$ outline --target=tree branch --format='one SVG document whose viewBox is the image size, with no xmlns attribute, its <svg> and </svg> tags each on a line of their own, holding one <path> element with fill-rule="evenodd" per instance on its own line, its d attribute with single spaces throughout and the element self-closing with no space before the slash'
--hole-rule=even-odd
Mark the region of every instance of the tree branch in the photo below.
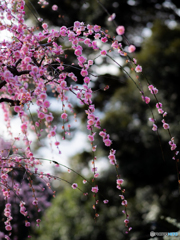
<svg viewBox="0 0 180 240">
<path fill-rule="evenodd" d="M 2 81 L 0 84 L 0 89 L 4 86 L 5 86 L 7 82 L 6 81 Z"/>
<path fill-rule="evenodd" d="M 0 98 L 0 104 L 2 102 L 6 102 L 10 103 L 10 106 L 17 106 L 18 105 L 19 106 L 20 105 L 20 101 L 18 100 L 14 100 L 6 98 Z"/>
<path fill-rule="evenodd" d="M 7 66 L 7 68 L 14 76 L 18 75 L 16 76 L 20 76 L 24 74 L 29 74 L 30 72 L 30 70 L 26 70 L 19 72 L 18 71 L 16 67 L 14 66 Z"/>
</svg>

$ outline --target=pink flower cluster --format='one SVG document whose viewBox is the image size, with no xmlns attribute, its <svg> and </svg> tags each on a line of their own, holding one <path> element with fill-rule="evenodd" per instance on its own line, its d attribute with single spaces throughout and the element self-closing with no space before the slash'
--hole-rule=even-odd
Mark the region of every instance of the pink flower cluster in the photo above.
<svg viewBox="0 0 180 240">
<path fill-rule="evenodd" d="M 110 137 L 109 134 L 108 135 L 105 131 L 101 131 L 99 134 L 103 139 L 103 141 L 106 147 L 107 145 L 108 147 L 111 146 L 112 142 L 109 138 Z"/>
<path fill-rule="evenodd" d="M 24 166 L 22 167 L 30 176 L 34 168 L 34 174 L 38 174 L 39 160 L 35 158 L 32 150 L 32 143 L 29 138 L 30 128 L 35 133 L 40 140 L 42 132 L 50 138 L 55 137 L 55 145 L 58 149 L 60 142 L 56 139 L 57 127 L 53 123 L 54 118 L 51 109 L 49 90 L 53 93 L 62 106 L 61 113 L 62 130 L 64 135 L 70 134 L 70 124 L 67 123 L 72 113 L 74 114 L 73 103 L 71 105 L 71 94 L 76 97 L 77 102 L 86 107 L 87 120 L 88 138 L 91 144 L 93 155 L 92 165 L 94 186 L 90 189 L 94 194 L 98 193 L 99 189 L 95 182 L 99 174 L 95 165 L 96 158 L 93 154 L 97 151 L 94 142 L 96 134 L 96 130 L 98 130 L 105 146 L 109 147 L 113 144 L 110 136 L 106 131 L 101 129 L 100 120 L 95 111 L 95 107 L 93 104 L 93 97 L 94 91 L 91 87 L 93 81 L 91 79 L 93 60 L 84 54 L 84 49 L 88 48 L 94 51 L 97 51 L 100 56 L 108 57 L 107 51 L 99 48 L 100 44 L 110 44 L 111 48 L 108 52 L 112 50 L 116 51 L 122 56 L 126 58 L 127 63 L 130 62 L 135 66 L 135 73 L 142 73 L 142 66 L 138 65 L 136 59 L 131 60 L 127 56 L 127 52 L 132 53 L 137 49 L 134 45 L 127 46 L 128 52 L 124 51 L 122 45 L 117 39 L 123 38 L 125 31 L 125 26 L 117 26 L 116 31 L 118 38 L 113 38 L 112 43 L 110 36 L 98 25 L 85 24 L 84 22 L 75 21 L 72 27 L 61 26 L 59 29 L 50 29 L 48 24 L 39 19 L 42 25 L 42 31 L 37 32 L 35 27 L 29 28 L 25 22 L 25 1 L 21 0 L 14 0 L 0 6 L 1 13 L 1 20 L 0 31 L 6 30 L 13 36 L 11 41 L 7 40 L 0 42 L 0 70 L 1 86 L 0 91 L 2 99 L 6 99 L 1 104 L 8 133 L 12 136 L 10 121 L 9 107 L 12 106 L 21 123 L 20 129 L 22 137 L 15 137 L 16 141 L 22 140 L 25 145 L 24 149 L 22 150 L 24 158 L 14 157 L 8 157 L 9 150 L 5 151 L 8 161 L 4 161 L 2 154 L 0 163 L 1 171 L 1 185 L 0 189 L 3 197 L 7 202 L 10 198 L 10 193 L 8 186 L 8 178 L 7 169 L 12 170 L 18 166 Z M 58 39 L 66 41 L 70 44 L 70 48 L 76 58 L 75 63 L 71 63 L 68 67 L 75 64 L 83 80 L 83 85 L 79 84 L 79 78 L 72 72 L 66 72 L 67 65 L 62 62 L 62 58 L 68 60 L 68 56 L 67 52 L 64 48 L 64 44 L 60 44 Z M 7 203 L 5 207 L 4 214 L 7 218 L 5 225 L 5 229 L 10 232 L 12 228 L 11 223 L 12 218 L 11 213 L 11 206 Z M 163 128 L 169 132 L 170 126 L 165 120 L 166 113 L 162 108 L 162 103 L 158 102 L 156 106 L 158 113 L 163 117 L 162 122 Z M 118 174 L 116 182 L 117 187 L 122 193 L 120 197 L 122 201 L 122 205 L 126 208 L 127 204 L 123 194 L 125 190 L 120 188 L 124 181 Z M 115 150 L 111 149 L 108 156 L 111 165 L 118 167 L 115 154 Z M 27 112 L 31 110 L 31 105 L 35 105 L 37 119 L 34 123 L 29 117 Z M 26 218 L 28 214 L 24 201 L 20 201 L 20 213 Z M 158 89 L 152 85 L 148 85 L 149 92 L 154 95 L 158 93 Z M 169 142 L 172 152 L 177 148 L 173 137 Z M 141 89 L 142 99 L 146 104 L 150 104 L 150 98 L 144 95 Z M 13 190 L 18 195 L 21 189 L 20 185 L 14 183 Z M 38 177 L 52 180 L 50 174 L 45 174 L 41 172 Z M 39 199 L 34 197 L 31 202 L 34 207 L 38 207 L 39 203 Z M 150 118 L 153 125 L 152 130 L 157 132 L 157 126 L 154 118 Z M 39 0 L 39 4 L 43 7 L 49 4 L 46 0 Z M 125 210 L 126 218 L 124 222 L 126 226 L 130 222 Z M 113 13 L 108 19 L 108 21 L 113 21 L 116 15 Z M 58 6 L 53 4 L 52 11 L 58 11 Z M 78 188 L 77 183 L 72 183 L 72 189 Z M 29 228 L 30 222 L 26 220 L 25 225 Z M 13 146 L 13 154 L 19 151 Z M 28 179 L 32 191 L 34 190 L 31 183 L 30 179 Z M 10 27 L 5 18 L 12 22 Z M 40 219 L 36 219 L 37 225 L 40 223 Z M 50 188 L 50 183 L 47 181 L 47 187 Z M 108 199 L 103 201 L 108 204 Z M 138 79 L 140 74 L 136 74 Z M 53 65 L 56 61 L 56 67 Z M 45 125 L 45 129 L 41 128 Z M 85 179 L 82 183 L 86 183 Z"/>
<path fill-rule="evenodd" d="M 158 93 L 158 89 L 153 86 L 154 85 L 149 85 L 148 88 L 152 95 L 153 94 L 157 94 Z"/>
<path fill-rule="evenodd" d="M 116 150 L 111 149 L 108 157 L 110 161 L 110 164 L 114 165 L 117 164 L 115 155 L 116 151 Z"/>
<path fill-rule="evenodd" d="M 149 104 L 150 100 L 150 98 L 146 96 L 143 96 L 142 94 L 142 100 L 147 104 Z"/>
<path fill-rule="evenodd" d="M 7 220 L 5 222 L 5 227 L 6 231 L 11 231 L 12 229 L 11 222 L 10 222 L 13 218 L 11 215 L 11 205 L 12 204 L 8 203 L 5 205 L 4 214 L 7 218 Z"/>
<path fill-rule="evenodd" d="M 174 139 L 173 136 L 169 142 L 170 148 L 171 146 L 171 151 L 174 151 L 177 147 L 175 143 L 174 144 Z"/>
</svg>

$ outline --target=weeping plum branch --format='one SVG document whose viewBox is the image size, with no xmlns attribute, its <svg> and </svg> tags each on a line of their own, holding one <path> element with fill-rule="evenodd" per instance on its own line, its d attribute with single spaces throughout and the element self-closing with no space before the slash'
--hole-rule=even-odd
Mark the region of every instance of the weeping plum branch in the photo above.
<svg viewBox="0 0 180 240">
<path fill-rule="evenodd" d="M 62 127 L 65 140 L 65 135 L 70 133 L 71 124 L 68 124 L 68 118 L 71 112 L 74 112 L 73 105 L 69 98 L 69 94 L 73 93 L 81 105 L 86 107 L 88 138 L 92 148 L 92 183 L 90 192 L 94 195 L 93 209 L 95 210 L 95 220 L 99 215 L 95 206 L 99 203 L 98 194 L 100 190 L 95 180 L 99 175 L 96 165 L 97 158 L 95 154 L 97 147 L 95 144 L 96 133 L 100 135 L 104 144 L 109 150 L 109 163 L 115 167 L 116 175 L 115 180 L 117 189 L 120 191 L 119 199 L 121 204 L 124 208 L 122 211 L 125 217 L 124 223 L 126 228 L 126 233 L 130 232 L 129 221 L 129 216 L 127 210 L 128 202 L 125 198 L 123 184 L 123 180 L 120 176 L 118 169 L 118 164 L 116 158 L 116 150 L 111 148 L 112 142 L 110 135 L 105 130 L 101 128 L 101 122 L 95 111 L 95 107 L 93 104 L 93 91 L 91 87 L 91 82 L 92 66 L 95 64 L 93 59 L 87 58 L 83 54 L 87 48 L 101 56 L 107 57 L 111 58 L 118 67 L 124 71 L 137 87 L 142 97 L 142 101 L 149 105 L 151 98 L 145 95 L 140 80 L 140 76 L 142 76 L 142 67 L 138 65 L 136 59 L 132 59 L 128 54 L 135 51 L 135 46 L 128 44 L 128 52 L 124 51 L 122 44 L 108 34 L 108 30 L 104 30 L 98 25 L 90 25 L 83 22 L 76 21 L 72 27 L 61 26 L 58 30 L 54 29 L 50 30 L 47 23 L 42 22 L 42 31 L 37 32 L 35 27 L 28 27 L 24 19 L 25 13 L 25 1 L 21 0 L 12 0 L 10 1 L 2 0 L 0 8 L 1 17 L 4 21 L 1 22 L 0 31 L 7 30 L 12 36 L 12 41 L 5 40 L 0 43 L 0 75 L 1 81 L 0 85 L 1 103 L 7 125 L 7 131 L 10 132 L 12 143 L 12 150 L 15 155 L 20 152 L 15 142 L 22 141 L 24 146 L 21 150 L 22 157 L 12 156 L 1 157 L 0 166 L 0 190 L 5 200 L 8 204 L 14 191 L 18 196 L 21 186 L 17 192 L 17 187 L 14 183 L 10 189 L 9 187 L 10 175 L 9 174 L 10 168 L 16 170 L 22 165 L 26 173 L 26 177 L 32 192 L 33 199 L 31 205 L 38 207 L 38 200 L 31 176 L 35 174 L 41 178 L 49 181 L 56 178 L 53 176 L 39 171 L 40 159 L 35 158 L 32 148 L 32 141 L 29 139 L 30 127 L 40 139 L 41 135 L 40 125 L 44 122 L 45 126 L 46 136 L 51 139 L 61 155 L 60 144 L 56 137 L 57 133 L 57 126 L 53 124 L 54 117 L 50 107 L 50 102 L 47 97 L 47 87 L 49 86 L 53 92 L 57 92 L 57 98 L 61 103 L 62 114 L 61 112 Z M 171 134 L 169 129 L 169 125 L 165 119 L 167 113 L 163 110 L 161 102 L 159 103 L 156 95 L 159 91 L 154 86 L 147 82 L 148 87 L 152 97 L 156 100 L 158 113 L 162 116 L 162 125 L 164 129 L 168 131 L 170 138 L 169 144 L 173 153 L 173 158 L 176 162 L 178 172 L 178 154 L 177 147 Z M 69 62 L 69 66 L 74 66 L 78 68 L 83 81 L 83 85 L 78 84 L 79 78 L 72 72 L 66 72 L 66 65 L 61 59 L 68 59 L 67 49 L 64 49 L 62 42 L 69 42 L 70 48 L 76 58 L 76 64 Z M 21 131 L 20 136 L 13 137 L 10 126 L 11 120 L 11 116 L 8 108 L 13 106 L 21 123 Z M 132 70 L 139 82 L 138 83 L 109 55 L 114 51 L 132 66 Z M 10 239 L 12 228 L 11 204 L 5 205 L 5 215 L 7 219 L 5 222 L 5 228 L 9 233 L 4 238 Z M 27 112 L 32 103 L 37 106 L 37 121 L 33 123 Z M 26 200 L 20 202 L 20 213 L 25 217 L 29 214 L 25 206 Z M 117 35 L 124 36 L 125 30 L 124 26 L 117 26 L 116 31 Z M 99 41 L 102 44 L 109 44 L 109 51 L 102 49 L 98 46 Z M 150 121 L 153 122 L 153 131 L 157 131 L 157 126 L 153 114 Z M 78 188 L 77 183 L 72 183 L 72 188 Z M 30 223 L 25 219 L 25 226 L 29 227 Z M 47 5 L 47 1 L 40 1 L 40 4 Z M 57 6 L 55 5 L 51 8 L 56 12 Z M 70 85 L 67 84 L 67 78 L 71 79 Z M 114 19 L 115 15 L 109 17 L 110 21 Z M 36 221 L 39 227 L 40 222 L 39 217 Z M 56 68 L 52 67 L 54 62 L 56 62 Z M 103 203 L 109 203 L 106 198 Z M 50 182 L 46 184 L 50 189 Z M 10 106 L 5 104 L 10 102 Z M 88 182 L 84 179 L 83 183 Z"/>
</svg>

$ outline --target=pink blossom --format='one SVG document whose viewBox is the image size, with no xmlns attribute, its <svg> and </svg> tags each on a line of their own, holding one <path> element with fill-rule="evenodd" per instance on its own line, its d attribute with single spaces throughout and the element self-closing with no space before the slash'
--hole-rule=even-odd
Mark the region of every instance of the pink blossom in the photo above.
<svg viewBox="0 0 180 240">
<path fill-rule="evenodd" d="M 80 92 L 79 91 L 76 95 L 78 99 L 79 97 L 79 100 L 82 96 L 82 93 Z"/>
<path fill-rule="evenodd" d="M 42 25 L 43 29 L 47 29 L 48 28 L 48 24 L 47 23 L 43 23 Z"/>
<path fill-rule="evenodd" d="M 153 124 L 153 128 L 152 129 L 153 131 L 157 131 L 157 125 Z"/>
<path fill-rule="evenodd" d="M 95 152 L 97 147 L 96 145 L 92 147 L 92 151 Z"/>
<path fill-rule="evenodd" d="M 45 117 L 47 122 L 52 122 L 54 118 L 52 115 L 46 115 L 46 117 Z"/>
<path fill-rule="evenodd" d="M 93 41 L 92 44 L 93 49 L 98 49 L 97 44 L 97 42 L 95 41 Z"/>
<path fill-rule="evenodd" d="M 21 111 L 21 107 L 19 106 L 15 106 L 14 109 L 14 111 L 18 113 L 19 112 Z"/>
<path fill-rule="evenodd" d="M 93 133 L 91 134 L 93 135 L 88 135 L 88 139 L 92 142 L 94 141 L 94 137 L 96 133 L 97 132 Z"/>
<path fill-rule="evenodd" d="M 39 127 L 39 123 L 37 122 L 35 122 L 35 124 L 38 128 Z"/>
<path fill-rule="evenodd" d="M 85 95 L 86 100 L 87 100 L 91 99 L 92 95 L 90 92 L 86 92 Z"/>
<path fill-rule="evenodd" d="M 123 35 L 125 31 L 125 30 L 124 26 L 118 26 L 116 29 L 117 34 L 119 35 Z"/>
<path fill-rule="evenodd" d="M 8 209 L 10 209 L 11 205 L 12 204 L 8 203 L 6 205 L 5 203 L 5 208 Z"/>
<path fill-rule="evenodd" d="M 47 108 L 50 106 L 50 102 L 47 100 L 46 99 L 43 103 L 43 105 L 46 109 Z"/>
<path fill-rule="evenodd" d="M 58 10 L 58 6 L 57 5 L 53 5 L 52 8 L 53 11 L 57 11 Z"/>
<path fill-rule="evenodd" d="M 81 24 L 79 21 L 75 21 L 74 23 L 74 27 L 77 28 L 79 28 Z"/>
<path fill-rule="evenodd" d="M 102 37 L 101 40 L 104 44 L 105 43 L 109 40 L 105 37 Z"/>
<path fill-rule="evenodd" d="M 45 100 L 47 98 L 47 94 L 45 93 L 41 93 L 39 96 L 40 99 Z"/>
<path fill-rule="evenodd" d="M 128 51 L 131 53 L 135 51 L 136 49 L 137 48 L 133 45 L 131 45 L 128 47 Z"/>
<path fill-rule="evenodd" d="M 162 102 L 161 104 L 160 102 L 156 104 L 156 108 L 162 108 Z"/>
<path fill-rule="evenodd" d="M 2 174 L 1 177 L 1 179 L 6 180 L 8 177 L 8 175 L 6 174 Z"/>
<path fill-rule="evenodd" d="M 111 154 L 107 157 L 111 160 L 115 160 L 115 155 Z"/>
<path fill-rule="evenodd" d="M 119 186 L 120 185 L 125 181 L 122 179 L 117 179 L 116 182 Z"/>
<path fill-rule="evenodd" d="M 101 55 L 106 55 L 107 53 L 107 51 L 106 50 L 102 50 L 101 53 Z"/>
<path fill-rule="evenodd" d="M 38 73 L 39 69 L 37 68 L 39 67 L 33 66 L 31 70 L 34 74 Z"/>
<path fill-rule="evenodd" d="M 106 199 L 102 201 L 105 203 L 103 204 L 106 204 L 110 201 Z"/>
<path fill-rule="evenodd" d="M 146 97 L 142 96 L 143 102 L 144 100 L 147 105 L 150 101 L 150 98 L 146 96 L 144 96 Z"/>
<path fill-rule="evenodd" d="M 112 15 L 108 17 L 108 21 L 113 21 L 115 19 L 116 15 L 114 12 Z"/>
<path fill-rule="evenodd" d="M 16 58 L 20 58 L 21 56 L 21 55 L 20 51 L 16 51 L 15 50 L 14 55 Z M 25 62 L 25 59 L 24 60 Z M 31 60 L 31 59 L 30 58 L 30 60 Z M 29 60 L 29 62 L 30 62 L 30 61 Z"/>
<path fill-rule="evenodd" d="M 11 77 L 12 77 L 12 73 L 10 71 L 6 70 L 4 73 L 4 77 L 5 79 Z"/>
<path fill-rule="evenodd" d="M 91 42 L 92 41 L 88 38 L 87 37 L 84 41 L 84 44 L 89 45 Z"/>
<path fill-rule="evenodd" d="M 160 108 L 158 108 L 158 112 L 159 114 L 163 114 L 165 112 Z"/>
<path fill-rule="evenodd" d="M 82 50 L 78 49 L 76 49 L 74 53 L 75 53 L 76 56 L 78 56 L 82 55 Z"/>
<path fill-rule="evenodd" d="M 98 39 L 102 36 L 98 33 L 96 33 L 94 36 L 95 39 Z"/>
<path fill-rule="evenodd" d="M 86 60 L 86 58 L 82 56 L 80 56 L 77 58 L 79 62 L 84 63 Z"/>
<path fill-rule="evenodd" d="M 97 171 L 97 167 L 93 167 L 92 170 L 92 172 L 96 172 Z"/>
<path fill-rule="evenodd" d="M 110 146 L 112 143 L 113 142 L 109 139 L 104 139 L 103 141 L 105 145 L 106 146 Z"/>
<path fill-rule="evenodd" d="M 63 88 L 61 89 L 65 89 L 67 86 L 67 82 L 65 81 L 61 81 L 60 86 Z"/>
<path fill-rule="evenodd" d="M 96 187 L 92 187 L 91 191 L 95 193 L 97 193 L 99 189 L 98 190 L 98 186 L 94 186 Z"/>
<path fill-rule="evenodd" d="M 118 41 L 117 40 L 113 42 L 111 46 L 112 47 L 115 49 L 118 49 L 119 47 Z"/>
<path fill-rule="evenodd" d="M 73 189 L 75 189 L 79 186 L 78 185 L 77 183 L 73 183 L 72 186 Z"/>
<path fill-rule="evenodd" d="M 25 123 L 21 125 L 21 129 L 23 132 L 24 133 L 27 129 L 27 123 Z"/>
<path fill-rule="evenodd" d="M 25 226 L 28 227 L 30 226 L 30 222 L 25 222 Z"/>
<path fill-rule="evenodd" d="M 88 60 L 88 65 L 93 65 L 93 60 Z"/>
<path fill-rule="evenodd" d="M 129 222 L 128 218 L 127 220 L 126 218 L 124 221 L 125 224 L 128 224 Z"/>
<path fill-rule="evenodd" d="M 11 231 L 12 230 L 12 226 L 9 224 L 5 226 L 6 231 Z"/>
<path fill-rule="evenodd" d="M 163 128 L 165 129 L 169 129 L 169 124 L 165 123 L 163 123 Z"/>
<path fill-rule="evenodd" d="M 43 102 L 41 99 L 38 99 L 36 102 L 37 105 L 40 106 L 44 103 Z"/>
<path fill-rule="evenodd" d="M 38 201 L 36 200 L 37 199 L 33 200 L 32 204 L 34 205 L 38 205 Z"/>
<path fill-rule="evenodd" d="M 93 28 L 93 26 L 89 24 L 88 23 L 87 28 L 88 30 L 92 30 Z"/>
<path fill-rule="evenodd" d="M 126 206 L 127 204 L 127 200 L 124 200 L 124 202 L 123 200 L 121 204 Z"/>
<path fill-rule="evenodd" d="M 90 126 L 94 125 L 95 121 L 93 119 L 89 119 L 87 122 L 89 126 L 90 124 Z"/>
<path fill-rule="evenodd" d="M 154 94 L 157 94 L 158 93 L 158 89 L 156 88 L 153 89 Z"/>
<path fill-rule="evenodd" d="M 124 196 L 123 195 L 119 195 L 122 200 L 124 200 Z"/>
<path fill-rule="evenodd" d="M 110 164 L 115 165 L 116 164 L 116 160 L 114 159 L 110 159 Z"/>
<path fill-rule="evenodd" d="M 156 121 L 152 118 L 149 118 L 149 121 L 154 122 Z"/>
<path fill-rule="evenodd" d="M 95 173 L 94 175 L 94 179 L 95 178 L 99 177 L 99 173 Z"/>
<path fill-rule="evenodd" d="M 137 64 L 137 61 L 134 57 L 133 60 L 134 64 Z"/>
<path fill-rule="evenodd" d="M 84 79 L 84 83 L 88 84 L 90 82 L 90 78 L 89 77 L 85 77 Z"/>
<path fill-rule="evenodd" d="M 178 146 L 174 143 L 172 144 L 171 145 L 171 151 L 175 150 L 177 147 Z"/>
<path fill-rule="evenodd" d="M 135 69 L 136 72 L 142 72 L 142 66 L 138 65 L 137 65 Z"/>
<path fill-rule="evenodd" d="M 38 118 L 43 119 L 45 118 L 45 114 L 43 112 L 39 112 L 38 114 Z"/>
<path fill-rule="evenodd" d="M 67 119 L 67 115 L 68 116 L 66 113 L 62 113 L 61 116 L 62 119 Z"/>
<path fill-rule="evenodd" d="M 148 87 L 152 95 L 153 94 L 157 94 L 158 93 L 158 89 L 153 86 L 154 85 L 149 85 Z"/>
<path fill-rule="evenodd" d="M 83 180 L 83 184 L 86 184 L 87 182 L 87 180 Z"/>
<path fill-rule="evenodd" d="M 164 112 L 163 115 L 164 118 L 167 114 L 167 112 Z"/>
<path fill-rule="evenodd" d="M 148 88 L 151 92 L 154 88 L 154 86 L 153 85 L 149 85 Z"/>
<path fill-rule="evenodd" d="M 81 75 L 84 77 L 88 75 L 88 71 L 84 69 L 81 70 Z"/>
<path fill-rule="evenodd" d="M 106 132 L 102 131 L 98 134 L 102 137 L 105 138 L 106 134 Z"/>
<path fill-rule="evenodd" d="M 64 26 L 60 28 L 60 35 L 62 36 L 66 36 L 67 32 L 67 28 Z"/>
<path fill-rule="evenodd" d="M 99 32 L 101 28 L 102 27 L 98 25 L 94 25 L 94 30 L 95 32 Z"/>
<path fill-rule="evenodd" d="M 94 140 L 94 136 L 90 135 L 88 135 L 88 137 L 89 141 L 93 142 Z"/>
</svg>

